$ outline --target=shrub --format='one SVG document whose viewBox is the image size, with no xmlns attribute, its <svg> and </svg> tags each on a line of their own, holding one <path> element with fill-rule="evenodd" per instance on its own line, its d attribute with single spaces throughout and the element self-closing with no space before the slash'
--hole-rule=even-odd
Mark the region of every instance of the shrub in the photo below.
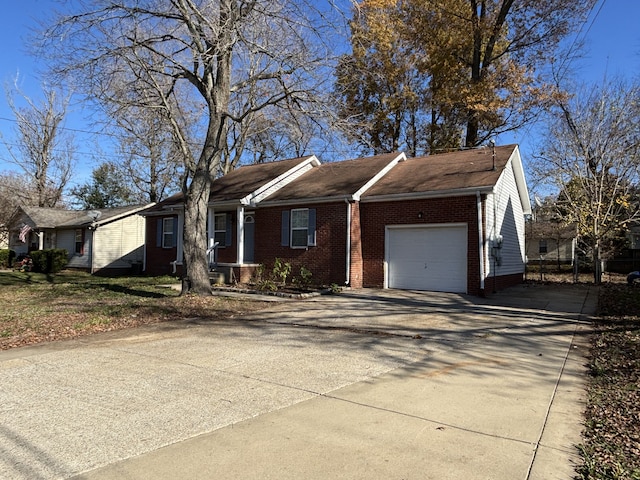
<svg viewBox="0 0 640 480">
<path fill-rule="evenodd" d="M 10 268 L 13 264 L 14 258 L 15 260 L 16 255 L 15 251 L 7 249 L 4 249 L 0 250 L 0 268 Z"/>
<path fill-rule="evenodd" d="M 44 273 L 51 274 L 60 272 L 68 263 L 68 255 L 67 250 L 63 249 L 47 249 L 49 250 L 33 251 L 30 253 L 33 263 L 33 267 L 34 271 Z"/>
<path fill-rule="evenodd" d="M 310 286 L 312 278 L 312 272 L 304 266 L 300 266 L 299 276 L 294 279 L 294 283 L 298 285 L 303 288 L 307 288 Z"/>
<path fill-rule="evenodd" d="M 292 270 L 292 266 L 289 262 L 285 262 L 278 258 L 276 258 L 274 264 L 273 271 L 272 269 L 272 274 L 274 278 L 279 280 L 282 285 L 286 285 L 287 279 L 290 274 Z"/>
</svg>

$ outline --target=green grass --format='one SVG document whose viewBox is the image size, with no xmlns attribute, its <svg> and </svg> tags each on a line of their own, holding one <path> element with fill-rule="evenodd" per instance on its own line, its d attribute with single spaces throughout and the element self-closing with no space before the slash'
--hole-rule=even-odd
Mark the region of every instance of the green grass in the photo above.
<svg viewBox="0 0 640 480">
<path fill-rule="evenodd" d="M 197 317 L 216 319 L 265 307 L 259 302 L 250 302 L 212 297 L 180 296 L 178 291 L 166 286 L 179 283 L 177 279 L 170 277 L 120 277 L 112 278 L 92 276 L 86 273 L 74 271 L 66 271 L 53 275 L 24 272 L 0 271 L 0 349 L 13 348 L 30 344 L 79 336 L 103 331 L 134 327 L 146 324 Z"/>
</svg>

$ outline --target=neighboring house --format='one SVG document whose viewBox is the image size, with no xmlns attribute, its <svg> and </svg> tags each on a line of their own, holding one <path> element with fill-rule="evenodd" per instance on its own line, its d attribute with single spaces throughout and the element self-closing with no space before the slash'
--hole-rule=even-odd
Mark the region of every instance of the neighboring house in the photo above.
<svg viewBox="0 0 640 480">
<path fill-rule="evenodd" d="M 5 225 L 0 225 L 0 250 L 3 249 L 7 249 L 9 244 L 8 240 L 9 234 L 7 229 Z"/>
<path fill-rule="evenodd" d="M 144 259 L 145 221 L 140 212 L 153 205 L 133 206 L 85 211 L 75 211 L 51 208 L 31 207 L 18 207 L 10 222 L 10 247 L 17 255 L 26 254 L 34 250 L 50 249 L 54 248 L 67 250 L 69 262 L 67 267 L 83 269 L 93 273 L 109 274 L 128 273 L 136 269 L 140 270 Z"/>
<path fill-rule="evenodd" d="M 551 220 L 532 220 L 527 223 L 526 232 L 526 253 L 528 261 L 532 263 L 540 262 L 558 264 L 556 263 L 572 264 L 576 254 L 576 246 L 577 234 L 575 226 L 565 225 L 559 222 Z"/>
<path fill-rule="evenodd" d="M 213 265 L 226 273 L 228 281 L 247 282 L 259 263 L 270 267 L 277 257 L 294 265 L 294 275 L 302 265 L 310 270 L 316 283 L 347 285 L 355 288 L 366 287 L 410 289 L 467 293 L 479 295 L 521 282 L 525 271 L 525 217 L 531 210 L 518 147 L 511 145 L 406 159 L 402 152 L 324 164 L 314 156 L 242 167 L 213 182 L 208 213 L 208 243 L 203 249 L 217 244 Z M 177 195 L 143 212 L 147 217 L 146 272 L 150 274 L 183 273 L 182 253 L 183 208 L 181 195 Z"/>
</svg>

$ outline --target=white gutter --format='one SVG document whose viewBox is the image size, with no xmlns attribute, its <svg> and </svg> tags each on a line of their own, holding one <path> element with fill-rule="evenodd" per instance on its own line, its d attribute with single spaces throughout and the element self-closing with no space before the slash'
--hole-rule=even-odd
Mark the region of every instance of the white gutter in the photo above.
<svg viewBox="0 0 640 480">
<path fill-rule="evenodd" d="M 493 192 L 493 185 L 488 186 L 480 186 L 446 190 L 425 192 L 419 192 L 392 194 L 371 196 L 365 196 L 361 201 L 362 203 L 407 200 L 429 199 L 436 198 L 445 198 L 459 196 L 465 196 L 472 195 L 479 192 Z"/>
<path fill-rule="evenodd" d="M 347 206 L 347 220 L 346 253 L 346 275 L 345 286 L 349 286 L 350 282 L 351 245 L 351 215 L 352 211 L 351 204 L 349 200 L 345 199 Z"/>
<path fill-rule="evenodd" d="M 480 289 L 484 292 L 485 284 L 484 254 L 484 240 L 483 235 L 482 212 L 482 202 L 481 198 L 480 191 L 476 192 L 477 205 L 478 227 L 479 248 L 480 268 Z"/>
</svg>

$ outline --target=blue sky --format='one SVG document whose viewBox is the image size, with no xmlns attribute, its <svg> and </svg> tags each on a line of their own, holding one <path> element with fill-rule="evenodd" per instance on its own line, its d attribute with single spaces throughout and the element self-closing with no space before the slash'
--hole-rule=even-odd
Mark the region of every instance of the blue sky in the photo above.
<svg viewBox="0 0 640 480">
<path fill-rule="evenodd" d="M 586 40 L 586 53 L 584 58 L 573 66 L 579 77 L 586 82 L 601 82 L 605 76 L 620 75 L 630 79 L 640 76 L 640 29 L 638 23 L 640 16 L 640 0 L 599 0 L 589 20 L 580 34 Z M 0 54 L 0 81 L 2 86 L 19 74 L 21 87 L 30 96 L 38 99 L 40 92 L 40 82 L 37 75 L 38 62 L 26 54 L 24 40 L 33 26 L 37 24 L 35 19 L 44 17 L 63 2 L 52 0 L 22 0 L 4 2 L 2 18 L 0 22 L 0 43 L 2 47 Z M 74 132 L 77 143 L 77 157 L 80 163 L 74 183 L 82 183 L 88 179 L 92 169 L 96 166 L 92 154 L 95 142 L 100 136 Z M 498 138 L 498 143 L 520 143 L 525 166 L 528 153 L 535 147 L 535 128 L 528 128 L 518 132 Z M 3 89 L 0 93 L 0 130 L 5 140 L 11 142 L 13 135 L 12 113 L 9 109 Z M 93 130 L 81 106 L 72 106 L 66 127 L 78 130 Z M 4 144 L 0 142 L 0 173 L 9 170 L 17 171 L 17 167 L 6 162 L 7 156 Z"/>
</svg>

